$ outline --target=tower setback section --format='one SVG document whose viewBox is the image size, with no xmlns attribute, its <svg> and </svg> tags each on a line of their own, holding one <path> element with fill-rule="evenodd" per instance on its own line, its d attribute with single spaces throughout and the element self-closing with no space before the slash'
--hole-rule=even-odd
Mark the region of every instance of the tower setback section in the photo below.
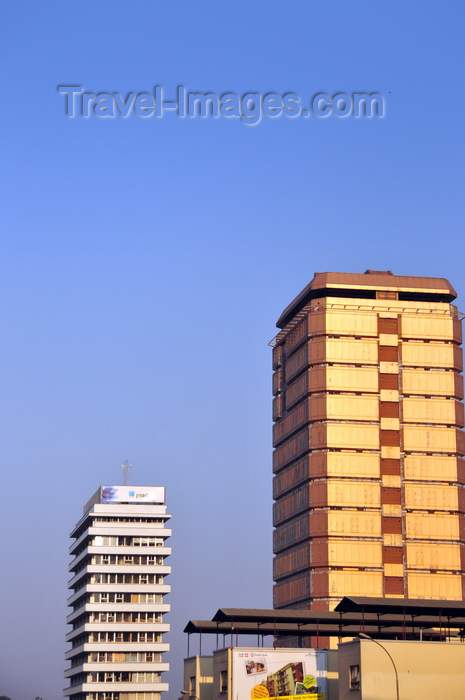
<svg viewBox="0 0 465 700">
<path fill-rule="evenodd" d="M 73 573 L 68 585 L 73 592 L 68 601 L 71 611 L 66 620 L 73 627 L 65 639 L 73 645 L 66 655 L 71 664 L 65 675 L 71 682 L 63 693 L 72 700 L 160 700 L 160 692 L 168 690 L 168 684 L 162 682 L 162 673 L 170 667 L 161 659 L 169 648 L 162 635 L 170 630 L 163 617 L 171 607 L 164 601 L 171 588 L 164 582 L 171 569 L 164 562 L 172 551 L 165 543 L 172 532 L 164 526 L 171 516 L 166 512 L 164 487 L 101 486 L 84 508 L 84 515 L 70 534 L 74 541 L 69 552 L 74 557 L 68 569 Z"/>
<path fill-rule="evenodd" d="M 364 274 L 316 273 L 312 281 L 284 311 L 277 324 L 281 330 L 273 341 L 274 497 L 274 607 L 331 610 L 343 596 L 376 596 L 460 600 L 464 598 L 465 547 L 465 450 L 461 334 L 461 316 L 451 303 L 457 295 L 446 279 L 396 276 L 389 272 L 368 271 Z"/>
</svg>

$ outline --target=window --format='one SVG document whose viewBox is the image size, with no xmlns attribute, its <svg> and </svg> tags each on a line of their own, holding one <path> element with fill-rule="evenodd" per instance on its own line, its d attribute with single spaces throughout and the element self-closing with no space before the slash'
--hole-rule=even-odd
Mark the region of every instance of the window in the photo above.
<svg viewBox="0 0 465 700">
<path fill-rule="evenodd" d="M 139 693 L 119 693 L 119 699 L 115 698 L 112 700 L 160 700 L 160 693 L 150 692 L 143 692 Z M 105 698 L 101 700 L 106 700 Z"/>
<path fill-rule="evenodd" d="M 93 540 L 94 541 L 90 543 L 94 545 L 95 546 L 114 546 L 118 545 L 118 538 L 116 537 L 111 537 L 95 536 Z"/>
<path fill-rule="evenodd" d="M 228 687 L 227 670 L 222 670 L 220 673 L 220 691 L 221 693 L 225 693 L 228 691 Z"/>
<path fill-rule="evenodd" d="M 360 690 L 360 665 L 353 665 L 349 667 L 349 690 Z"/>
<path fill-rule="evenodd" d="M 144 603 L 152 603 L 157 602 L 155 594 L 139 594 L 139 602 Z M 138 601 L 134 601 L 132 602 L 136 602 Z"/>
<path fill-rule="evenodd" d="M 196 677 L 194 676 L 192 677 L 190 677 L 190 683 L 189 688 L 191 695 L 195 695 L 196 691 Z"/>
<path fill-rule="evenodd" d="M 154 546 L 155 542 L 155 538 L 151 537 L 134 537 L 133 540 L 133 546 Z"/>
</svg>

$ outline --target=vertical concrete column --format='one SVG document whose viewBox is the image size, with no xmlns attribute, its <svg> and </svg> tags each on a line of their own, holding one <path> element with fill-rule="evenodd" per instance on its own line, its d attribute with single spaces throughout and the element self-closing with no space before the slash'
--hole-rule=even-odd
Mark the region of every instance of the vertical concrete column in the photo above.
<svg viewBox="0 0 465 700">
<path fill-rule="evenodd" d="M 399 321 L 397 313 L 380 312 L 378 321 L 379 339 L 380 438 L 381 462 L 381 495 L 384 579 L 384 595 L 394 597 L 407 595 L 406 577 L 404 567 L 405 558 L 404 549 L 403 497 L 402 490 L 400 424 L 399 343 Z"/>
</svg>

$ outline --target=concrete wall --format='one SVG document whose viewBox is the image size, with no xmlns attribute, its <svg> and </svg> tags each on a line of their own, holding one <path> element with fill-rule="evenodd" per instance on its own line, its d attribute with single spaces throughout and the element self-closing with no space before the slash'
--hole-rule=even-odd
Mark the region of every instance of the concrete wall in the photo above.
<svg viewBox="0 0 465 700">
<path fill-rule="evenodd" d="M 465 644 L 459 643 L 404 641 L 381 641 L 382 646 L 390 653 L 397 669 L 400 700 L 416 700 L 437 698 L 439 700 L 462 700 L 465 696 Z M 371 640 L 357 640 L 339 645 L 339 700 L 396 700 L 396 689 L 394 668 L 386 652 Z M 360 690 L 350 690 L 349 679 L 350 666 L 360 665 L 361 683 Z"/>
<path fill-rule="evenodd" d="M 232 694 L 232 675 L 231 652 L 229 648 L 225 648 L 214 652 L 213 659 L 213 697 L 217 700 L 231 700 Z M 221 676 L 222 672 L 227 674 L 227 692 L 222 692 Z"/>
</svg>

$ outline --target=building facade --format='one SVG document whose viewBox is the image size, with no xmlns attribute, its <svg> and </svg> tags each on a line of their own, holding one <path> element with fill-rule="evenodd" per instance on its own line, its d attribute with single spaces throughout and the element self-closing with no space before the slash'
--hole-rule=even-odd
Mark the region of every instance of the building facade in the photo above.
<svg viewBox="0 0 465 700">
<path fill-rule="evenodd" d="M 101 486 L 84 508 L 84 515 L 70 534 L 74 541 L 69 552 L 74 556 L 69 568 L 73 575 L 68 585 L 73 592 L 67 601 L 72 610 L 66 620 L 73 627 L 65 639 L 72 645 L 66 656 L 71 666 L 65 673 L 71 684 L 63 693 L 73 700 L 160 700 L 160 693 L 168 689 L 168 684 L 162 682 L 162 673 L 170 667 L 161 659 L 170 646 L 162 640 L 169 627 L 163 617 L 171 609 L 164 596 L 171 591 L 164 578 L 171 572 L 164 559 L 172 552 L 165 542 L 172 532 L 164 526 L 171 516 L 166 511 L 164 487 Z"/>
<path fill-rule="evenodd" d="M 274 607 L 331 610 L 344 595 L 377 596 L 462 600 L 464 596 L 465 549 L 465 448 L 460 314 L 452 303 L 457 294 L 445 279 L 394 276 L 391 272 L 368 271 L 364 274 L 319 273 L 286 309 L 276 324 L 281 330 L 273 342 L 274 530 Z"/>
<path fill-rule="evenodd" d="M 198 655 L 184 659 L 184 674 L 183 689 L 189 693 L 191 697 L 196 697 L 200 700 L 215 700 L 213 689 L 213 656 L 202 656 Z"/>
<path fill-rule="evenodd" d="M 337 671 L 338 663 L 336 650 L 297 649 L 293 650 L 257 647 L 234 647 L 230 646 L 213 652 L 213 678 L 201 687 L 197 686 L 197 691 L 194 695 L 200 700 L 208 700 L 211 696 L 217 700 L 246 700 L 250 698 L 266 698 L 285 697 L 325 698 L 327 700 L 338 700 Z M 196 656 L 184 660 L 185 668 L 185 684 L 187 674 L 192 671 Z"/>
</svg>

